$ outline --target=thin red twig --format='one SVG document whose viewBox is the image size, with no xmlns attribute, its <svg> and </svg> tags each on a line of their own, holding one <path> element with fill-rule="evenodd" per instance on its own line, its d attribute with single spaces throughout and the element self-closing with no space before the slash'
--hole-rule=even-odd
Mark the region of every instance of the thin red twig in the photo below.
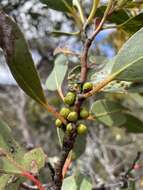
<svg viewBox="0 0 143 190">
<path fill-rule="evenodd" d="M 21 173 L 21 176 L 25 177 L 31 181 L 35 183 L 34 184 L 40 189 L 38 190 L 46 190 L 43 186 L 40 181 L 31 174 L 28 172 L 25 172 Z"/>
</svg>

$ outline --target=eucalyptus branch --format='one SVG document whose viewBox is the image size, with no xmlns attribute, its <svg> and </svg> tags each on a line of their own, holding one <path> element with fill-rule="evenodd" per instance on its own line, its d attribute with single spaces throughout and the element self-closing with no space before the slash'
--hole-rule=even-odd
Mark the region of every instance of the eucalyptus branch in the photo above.
<svg viewBox="0 0 143 190">
<path fill-rule="evenodd" d="M 107 7 L 105 11 L 102 19 L 100 23 L 95 31 L 89 39 L 91 42 L 92 43 L 95 38 L 102 28 L 105 22 L 107 17 L 110 13 L 111 7 L 112 9 L 113 1 L 114 0 L 109 0 L 108 3 Z"/>
<path fill-rule="evenodd" d="M 95 38 L 102 28 L 105 22 L 108 15 L 109 14 L 112 7 L 113 0 L 109 0 L 108 4 L 103 17 L 100 23 L 97 28 L 93 33 L 90 38 L 87 39 L 84 46 L 83 52 L 81 58 L 81 73 L 80 80 L 82 84 L 85 80 L 87 76 L 88 64 L 87 66 L 88 62 L 87 64 L 88 54 L 89 50 Z"/>
<path fill-rule="evenodd" d="M 0 9 L 0 45 L 6 59 L 5 60 L 11 72 L 21 89 L 51 114 L 56 117 L 55 124 L 59 141 L 59 152 L 58 159 L 53 168 L 44 152 L 40 149 L 33 152 L 29 152 L 21 163 L 16 159 L 15 161 L 15 156 L 21 157 L 21 148 L 13 138 L 9 129 L 2 120 L 0 123 L 1 131 L 0 137 L 3 140 L 1 144 L 7 146 L 8 150 L 0 148 L 0 158 L 8 163 L 16 169 L 13 171 L 8 171 L 10 167 L 4 165 L 0 170 L 0 174 L 5 175 L 11 175 L 12 179 L 5 182 L 4 186 L 10 185 L 18 180 L 24 179 L 20 183 L 16 184 L 17 189 L 38 190 L 58 190 L 65 189 L 67 185 L 67 176 L 72 172 L 72 180 L 76 183 L 79 176 L 81 182 L 85 181 L 84 188 L 93 184 L 92 190 L 106 190 L 134 188 L 140 176 L 134 177 L 134 172 L 143 168 L 143 164 L 138 162 L 142 153 L 138 152 L 131 164 L 127 167 L 125 161 L 119 159 L 125 151 L 127 157 L 127 152 L 124 148 L 114 151 L 116 145 L 112 146 L 108 144 L 110 140 L 118 140 L 111 137 L 117 136 L 119 131 L 114 135 L 109 134 L 109 138 L 103 143 L 105 132 L 103 123 L 108 126 L 113 125 L 119 126 L 121 124 L 125 128 L 127 133 L 143 133 L 141 126 L 143 122 L 131 112 L 127 111 L 122 108 L 122 102 L 118 103 L 110 101 L 110 97 L 98 97 L 98 101 L 91 105 L 86 98 L 99 93 L 112 81 L 110 90 L 115 87 L 118 92 L 121 88 L 125 95 L 126 91 L 133 92 L 141 92 L 142 88 L 140 83 L 143 79 L 143 73 L 140 68 L 143 66 L 143 61 L 141 45 L 143 42 L 143 30 L 141 26 L 136 26 L 134 31 L 131 27 L 128 32 L 132 34 L 136 32 L 132 37 L 119 52 L 110 73 L 95 85 L 87 79 L 89 69 L 94 71 L 97 78 L 99 68 L 95 69 L 93 64 L 89 64 L 90 51 L 97 35 L 103 30 L 113 28 L 119 29 L 129 21 L 127 13 L 132 11 L 132 7 L 128 7 L 128 0 L 123 0 L 119 2 L 116 0 L 106 0 L 106 6 L 102 15 L 98 20 L 97 12 L 102 1 L 98 0 L 91 0 L 91 6 L 89 14 L 87 17 L 81 0 L 59 0 L 59 3 L 47 3 L 46 1 L 40 0 L 47 7 L 67 14 L 67 19 L 71 18 L 78 30 L 74 32 L 56 31 L 45 33 L 44 39 L 47 34 L 54 34 L 58 36 L 77 36 L 75 43 L 80 39 L 83 44 L 81 53 L 75 52 L 66 47 L 57 47 L 52 55 L 58 55 L 57 67 L 53 69 L 51 79 L 55 81 L 57 91 L 65 106 L 60 105 L 61 109 L 57 111 L 56 107 L 50 104 L 46 97 L 37 71 L 25 38 L 17 23 Z M 84 167 L 90 175 L 84 176 L 85 171 L 81 173 L 74 171 L 79 175 L 73 175 L 73 172 L 69 170 L 72 166 L 73 160 L 85 152 L 86 136 L 79 136 L 86 134 L 89 128 L 86 123 L 88 120 L 95 121 L 99 118 L 117 113 L 120 109 L 120 119 L 115 123 L 116 117 L 111 118 L 113 121 L 109 123 L 108 118 L 101 122 L 101 126 L 93 131 L 87 140 L 91 150 L 88 155 L 89 161 Z M 48 168 L 48 176 L 50 176 L 50 181 L 43 183 L 38 179 L 39 170 L 43 165 Z M 95 172 L 98 167 L 92 168 L 92 162 L 97 159 L 107 175 L 106 181 L 99 175 Z M 59 53 L 65 56 L 69 55 L 72 61 L 76 66 L 67 67 L 64 57 L 58 57 Z M 63 84 L 66 77 L 68 81 L 67 84 L 68 92 L 64 95 L 62 88 L 59 84 Z M 45 52 L 47 48 L 43 50 L 44 46 L 38 48 L 43 60 L 45 59 Z M 138 8 L 134 17 L 139 16 L 140 10 L 140 4 L 133 3 L 134 8 Z M 109 16 L 117 18 L 122 15 L 121 23 L 115 23 Z M 30 11 L 31 19 L 37 20 L 39 15 L 33 15 Z M 16 93 L 14 93 L 14 98 L 11 103 L 16 102 L 17 98 Z M 86 108 L 90 106 L 93 116 Z M 61 20 L 57 19 L 57 25 L 62 24 Z M 79 69 L 77 59 L 80 59 L 81 64 Z M 29 144 L 28 151 L 32 149 L 31 143 Z M 73 22 L 67 26 L 74 27 Z M 132 128 L 133 125 L 137 125 L 137 129 Z M 90 140 L 94 140 L 96 144 L 92 144 Z M 80 184 L 77 184 L 77 189 L 81 188 Z M 95 136 L 97 131 L 99 139 Z M 90 182 L 86 177 L 90 176 Z M 107 19 L 111 21 L 109 25 Z M 100 75 L 104 75 L 103 71 Z M 90 29 L 88 32 L 88 25 Z M 124 146 L 128 146 L 128 141 L 126 145 Z M 81 150 L 77 153 L 78 149 Z"/>
<path fill-rule="evenodd" d="M 54 186 L 54 190 L 60 190 L 62 185 L 63 177 L 63 169 L 68 156 L 74 145 L 75 140 L 77 135 L 76 131 L 76 127 L 70 135 L 65 134 L 64 138 L 63 143 L 62 151 L 60 159 L 56 165 L 55 168 Z"/>
<path fill-rule="evenodd" d="M 54 190 L 60 190 L 62 185 L 63 177 L 63 169 L 69 154 L 73 147 L 77 136 L 76 124 L 75 122 L 74 129 L 70 135 L 65 134 L 63 143 L 61 156 L 59 162 L 56 164 L 55 169 L 54 186 Z M 109 13 L 112 6 L 112 1 L 110 0 L 108 4 L 107 8 L 101 21 L 101 22 L 95 31 L 92 35 L 91 38 L 87 39 L 85 42 L 83 53 L 81 57 L 81 69 L 80 78 L 80 82 L 83 83 L 86 81 L 87 77 L 88 66 L 87 62 L 88 52 L 91 45 L 94 39 L 98 33 L 101 29 Z M 74 106 L 77 113 L 79 114 L 80 109 L 82 104 L 84 100 L 83 98 L 78 97 L 76 102 Z"/>
</svg>

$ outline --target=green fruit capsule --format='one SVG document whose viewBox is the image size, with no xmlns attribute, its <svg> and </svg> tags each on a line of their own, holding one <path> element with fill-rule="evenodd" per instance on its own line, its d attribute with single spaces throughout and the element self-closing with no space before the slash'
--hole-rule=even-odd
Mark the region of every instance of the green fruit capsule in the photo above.
<svg viewBox="0 0 143 190">
<path fill-rule="evenodd" d="M 79 124 L 77 128 L 77 133 L 80 135 L 85 134 L 87 131 L 87 126 L 83 124 Z"/>
<path fill-rule="evenodd" d="M 60 119 L 56 119 L 55 123 L 56 127 L 60 128 L 62 125 L 62 121 Z"/>
<path fill-rule="evenodd" d="M 93 84 L 89 82 L 87 82 L 83 84 L 83 92 L 87 92 L 93 89 Z"/>
<path fill-rule="evenodd" d="M 77 121 L 78 117 L 78 114 L 77 113 L 73 111 L 74 112 L 70 112 L 67 118 L 69 121 L 73 122 Z"/>
<path fill-rule="evenodd" d="M 69 108 L 65 108 L 65 107 L 61 109 L 60 112 L 61 116 L 62 116 L 66 119 L 70 112 L 70 109 Z"/>
<path fill-rule="evenodd" d="M 89 112 L 84 108 L 82 108 L 80 112 L 80 117 L 83 118 L 83 119 L 88 117 L 89 116 Z"/>
<path fill-rule="evenodd" d="M 68 92 L 64 98 L 64 103 L 65 103 L 71 106 L 72 105 L 74 104 L 76 97 L 75 93 L 73 92 Z"/>
<path fill-rule="evenodd" d="M 70 133 L 72 132 L 73 128 L 72 123 L 69 123 L 68 125 L 67 123 L 66 130 L 69 134 Z"/>
</svg>

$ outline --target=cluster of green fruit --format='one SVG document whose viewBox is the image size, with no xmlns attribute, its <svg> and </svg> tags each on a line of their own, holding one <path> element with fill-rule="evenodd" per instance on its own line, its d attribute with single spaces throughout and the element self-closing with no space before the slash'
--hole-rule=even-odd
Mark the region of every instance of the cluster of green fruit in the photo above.
<svg viewBox="0 0 143 190">
<path fill-rule="evenodd" d="M 62 108 L 60 112 L 61 116 L 63 116 L 68 122 L 68 124 L 66 126 L 66 131 L 69 133 L 73 131 L 74 125 L 73 123 L 77 121 L 78 119 L 79 118 L 84 119 L 88 117 L 89 115 L 88 111 L 86 109 L 82 108 L 80 112 L 80 114 L 78 117 L 78 113 L 74 111 L 72 111 L 68 108 L 64 107 L 65 108 Z M 77 133 L 80 134 L 84 134 L 87 130 L 87 126 L 81 123 L 79 125 L 78 123 L 77 129 Z M 62 121 L 59 119 L 57 119 L 55 123 L 58 128 L 62 127 L 63 125 Z"/>
<path fill-rule="evenodd" d="M 81 108 L 79 115 L 77 112 L 65 107 L 60 110 L 61 117 L 62 115 L 68 122 L 68 123 L 65 127 L 64 125 L 60 119 L 57 119 L 55 122 L 56 127 L 61 128 L 64 126 L 67 133 L 71 133 L 73 131 L 74 127 L 74 123 L 76 123 L 78 119 L 85 119 L 89 116 L 89 112 L 84 108 Z M 74 105 L 74 104 L 76 100 L 76 96 L 75 92 L 68 92 L 64 98 L 64 103 L 70 106 Z M 79 123 L 76 128 L 78 134 L 85 134 L 87 130 L 87 126 L 85 124 Z M 93 87 L 93 85 L 91 83 L 87 82 L 83 85 L 83 92 L 87 92 L 91 90 Z"/>
</svg>

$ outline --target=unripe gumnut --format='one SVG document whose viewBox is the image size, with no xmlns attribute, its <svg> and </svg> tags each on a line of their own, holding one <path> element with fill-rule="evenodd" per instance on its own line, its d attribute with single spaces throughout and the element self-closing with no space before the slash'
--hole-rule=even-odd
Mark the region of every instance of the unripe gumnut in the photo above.
<svg viewBox="0 0 143 190">
<path fill-rule="evenodd" d="M 72 105 L 74 104 L 76 98 L 76 94 L 73 92 L 68 92 L 64 98 L 64 103 L 65 103 L 71 106 Z"/>
<path fill-rule="evenodd" d="M 56 127 L 60 128 L 62 125 L 62 121 L 60 119 L 56 119 L 55 123 Z"/>
<path fill-rule="evenodd" d="M 65 108 L 65 107 L 61 109 L 60 112 L 61 116 L 64 116 L 62 117 L 67 118 L 68 114 L 69 116 L 70 110 L 69 108 Z"/>
<path fill-rule="evenodd" d="M 77 121 L 78 117 L 78 116 L 77 112 L 73 111 L 71 112 L 70 112 L 67 118 L 69 121 L 73 122 Z"/>
<path fill-rule="evenodd" d="M 93 84 L 91 82 L 87 82 L 85 83 L 84 83 L 82 88 L 83 90 L 83 92 L 87 92 L 93 89 Z"/>
<path fill-rule="evenodd" d="M 68 125 L 67 123 L 66 130 L 69 134 L 70 133 L 72 132 L 73 128 L 72 123 L 69 123 Z"/>
<path fill-rule="evenodd" d="M 87 126 L 83 124 L 79 124 L 77 128 L 77 133 L 80 135 L 85 134 L 87 131 Z"/>
<path fill-rule="evenodd" d="M 89 112 L 84 108 L 82 108 L 80 112 L 80 117 L 83 118 L 83 119 L 88 117 L 89 116 Z"/>
</svg>

